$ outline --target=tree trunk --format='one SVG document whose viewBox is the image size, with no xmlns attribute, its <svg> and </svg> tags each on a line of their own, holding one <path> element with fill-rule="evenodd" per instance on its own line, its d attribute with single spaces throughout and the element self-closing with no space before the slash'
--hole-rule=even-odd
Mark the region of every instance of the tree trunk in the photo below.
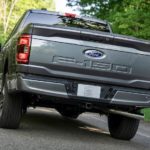
<svg viewBox="0 0 150 150">
<path fill-rule="evenodd" d="M 1 0 L 0 4 L 2 7 L 0 10 L 0 19 L 3 23 L 3 30 L 4 36 L 6 34 L 8 29 L 10 18 L 12 14 L 13 10 L 15 6 L 18 1 L 19 0 L 9 0 L 11 1 L 7 0 Z M 9 6 L 9 10 L 8 8 Z"/>
</svg>

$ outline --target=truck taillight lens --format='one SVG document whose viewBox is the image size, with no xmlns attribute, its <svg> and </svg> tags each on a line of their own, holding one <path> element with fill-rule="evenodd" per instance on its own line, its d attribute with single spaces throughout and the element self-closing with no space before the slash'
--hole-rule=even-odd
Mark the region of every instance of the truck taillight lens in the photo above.
<svg viewBox="0 0 150 150">
<path fill-rule="evenodd" d="M 31 42 L 31 35 L 23 34 L 25 35 L 21 35 L 18 41 L 17 46 L 17 52 L 16 57 L 17 63 L 23 64 L 27 64 L 29 61 L 30 50 Z"/>
<path fill-rule="evenodd" d="M 72 18 L 75 18 L 76 16 L 76 14 L 70 13 L 65 13 L 65 15 L 64 16 Z"/>
</svg>

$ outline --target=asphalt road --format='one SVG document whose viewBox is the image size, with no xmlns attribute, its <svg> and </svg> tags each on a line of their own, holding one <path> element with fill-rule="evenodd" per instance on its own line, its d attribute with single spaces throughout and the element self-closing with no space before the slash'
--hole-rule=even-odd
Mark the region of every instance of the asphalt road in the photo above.
<svg viewBox="0 0 150 150">
<path fill-rule="evenodd" d="M 8 130 L 0 129 L 0 150 L 150 150 L 150 123 L 141 123 L 137 134 L 133 140 L 129 141 L 123 141 L 114 139 L 110 137 L 107 127 L 107 121 L 105 117 L 100 117 L 96 114 L 91 114 L 89 113 L 83 114 L 76 120 L 65 119 L 59 115 L 56 111 L 52 110 L 42 109 L 43 108 L 35 110 L 30 110 L 27 114 L 22 120 L 21 126 L 19 130 Z"/>
</svg>

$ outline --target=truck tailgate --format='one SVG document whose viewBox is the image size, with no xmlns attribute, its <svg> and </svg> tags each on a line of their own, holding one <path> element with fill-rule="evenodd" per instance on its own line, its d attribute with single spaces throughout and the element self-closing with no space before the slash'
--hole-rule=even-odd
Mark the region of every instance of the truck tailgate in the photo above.
<svg viewBox="0 0 150 150">
<path fill-rule="evenodd" d="M 150 87 L 150 66 L 149 68 L 150 60 L 150 54 L 146 48 L 148 47 L 141 49 L 141 44 L 137 45 L 132 43 L 127 45 L 119 44 L 120 42 L 123 43 L 123 39 L 119 40 L 112 35 L 107 33 L 106 34 L 85 32 L 86 31 L 76 31 L 72 29 L 66 29 L 58 28 L 55 30 L 50 27 L 45 28 L 45 27 L 36 26 L 33 31 L 31 48 L 29 73 L 34 74 L 45 76 L 51 76 L 78 80 L 82 80 L 99 83 L 105 83 L 109 84 L 140 88 L 149 89 Z M 100 57 L 92 57 L 86 54 L 88 50 L 92 51 L 96 50 L 102 54 Z"/>
</svg>

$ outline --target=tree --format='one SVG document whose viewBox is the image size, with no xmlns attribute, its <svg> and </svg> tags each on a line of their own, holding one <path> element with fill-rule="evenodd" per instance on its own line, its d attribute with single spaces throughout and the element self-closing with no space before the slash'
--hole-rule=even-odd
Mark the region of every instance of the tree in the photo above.
<svg viewBox="0 0 150 150">
<path fill-rule="evenodd" d="M 95 16 L 102 19 L 108 20 L 111 24 L 114 32 L 122 34 L 131 35 L 141 38 L 150 39 L 150 0 L 103 0 L 68 0 L 69 2 L 68 4 L 71 6 L 77 5 L 80 6 L 80 10 L 82 14 L 86 15 L 90 15 Z"/>
<path fill-rule="evenodd" d="M 26 10 L 31 9 L 36 9 L 47 8 L 49 10 L 55 10 L 55 5 L 53 0 L 41 0 L 43 1 L 37 0 L 0 0 L 0 42 L 3 42 L 6 38 L 20 17 Z"/>
<path fill-rule="evenodd" d="M 5 0 L 1 0 L 0 3 L 1 7 L 2 6 L 0 10 L 0 18 L 2 21 L 2 23 L 3 33 L 6 34 L 8 27 L 8 23 L 9 25 L 10 18 L 12 14 L 14 7 L 16 4 L 18 0 L 10 0 L 12 1 L 8 0 L 9 1 Z"/>
<path fill-rule="evenodd" d="M 7 31 L 9 22 L 13 11 L 14 7 L 18 0 L 1 0 L 0 3 L 0 7 L 1 5 L 0 10 L 0 30 L 1 28 L 0 33 L 0 40 L 1 42 L 3 38 L 4 40 Z"/>
</svg>

